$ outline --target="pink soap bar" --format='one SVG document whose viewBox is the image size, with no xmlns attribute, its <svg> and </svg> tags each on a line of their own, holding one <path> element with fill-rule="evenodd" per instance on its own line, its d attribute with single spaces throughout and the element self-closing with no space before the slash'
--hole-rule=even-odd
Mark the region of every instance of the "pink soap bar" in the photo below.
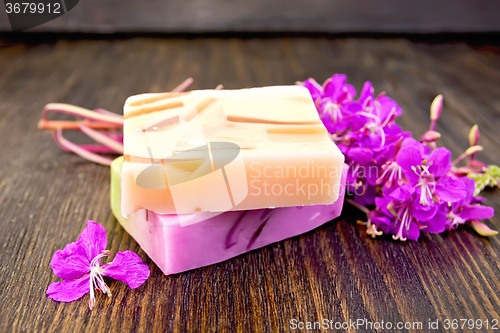
<svg viewBox="0 0 500 333">
<path fill-rule="evenodd" d="M 287 238 L 295 236 L 309 231 L 339 216 L 342 210 L 344 198 L 346 177 L 348 166 L 344 165 L 341 181 L 341 186 L 338 200 L 331 205 L 321 205 L 303 206 L 224 212 L 200 222 L 199 214 L 207 213 L 189 214 L 181 216 L 170 214 L 159 214 L 149 210 L 141 209 L 125 218 L 120 213 L 120 174 L 122 158 L 118 158 L 112 165 L 111 196 L 111 203 L 114 215 L 125 229 L 140 245 L 143 249 L 165 274 L 173 274 L 217 263 L 247 252 Z M 185 221 L 193 218 L 193 222 Z"/>
</svg>

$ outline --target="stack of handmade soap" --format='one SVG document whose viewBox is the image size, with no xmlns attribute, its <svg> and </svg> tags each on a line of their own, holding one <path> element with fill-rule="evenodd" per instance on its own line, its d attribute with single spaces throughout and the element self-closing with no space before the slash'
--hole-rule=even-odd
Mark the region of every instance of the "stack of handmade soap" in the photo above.
<svg viewBox="0 0 500 333">
<path fill-rule="evenodd" d="M 342 153 L 331 140 L 319 117 L 308 91 L 300 86 L 278 86 L 237 90 L 203 90 L 180 93 L 143 94 L 127 98 L 124 109 L 124 156 L 114 161 L 112 168 L 112 191 L 111 202 L 114 215 L 165 274 L 171 274 L 219 262 L 243 253 L 310 230 L 340 215 L 343 203 L 346 169 Z"/>
</svg>

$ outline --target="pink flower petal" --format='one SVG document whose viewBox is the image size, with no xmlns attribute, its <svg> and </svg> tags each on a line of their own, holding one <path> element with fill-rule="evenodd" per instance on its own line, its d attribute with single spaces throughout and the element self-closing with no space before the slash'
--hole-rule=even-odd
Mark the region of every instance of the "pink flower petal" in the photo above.
<svg viewBox="0 0 500 333">
<path fill-rule="evenodd" d="M 403 233 L 405 238 L 417 241 L 420 235 L 420 231 L 416 223 L 411 223 L 411 224 L 408 231 L 404 230 L 404 232 Z"/>
<path fill-rule="evenodd" d="M 71 302 L 76 300 L 80 298 L 90 291 L 90 287 L 89 274 L 86 274 L 77 279 L 69 280 L 64 280 L 60 282 L 55 282 L 49 285 L 45 294 L 50 298 L 56 301 L 63 302 Z"/>
<path fill-rule="evenodd" d="M 412 167 L 416 168 L 422 164 L 422 152 L 418 147 L 414 146 L 409 146 L 400 150 L 396 158 L 397 164 L 401 166 L 403 171 L 411 182 L 418 183 L 419 177 L 412 169 Z"/>
<path fill-rule="evenodd" d="M 85 256 L 89 263 L 106 248 L 107 244 L 107 237 L 105 229 L 99 224 L 92 221 L 93 220 L 88 220 L 87 226 L 82 232 L 76 244 L 81 244 Z"/>
<path fill-rule="evenodd" d="M 431 153 L 428 159 L 429 172 L 433 174 L 437 177 L 445 176 L 451 169 L 452 165 L 450 158 L 452 154 L 449 150 L 443 147 L 439 147 L 441 148 L 434 149 Z"/>
<path fill-rule="evenodd" d="M 432 204 L 428 206 L 419 205 L 418 203 L 418 197 L 415 204 L 415 201 L 413 204 L 413 217 L 420 221 L 427 221 L 434 217 L 438 209 L 438 205 L 436 204 Z M 418 206 L 422 209 L 417 209 L 414 207 Z"/>
<path fill-rule="evenodd" d="M 90 266 L 84 251 L 81 245 L 73 242 L 66 245 L 64 249 L 56 251 L 53 256 L 50 264 L 53 270 L 54 274 L 61 278 L 66 279 L 75 279 L 80 277 L 85 274 L 90 272 Z"/>
<path fill-rule="evenodd" d="M 468 206 L 464 206 L 460 212 L 455 215 L 457 215 L 461 218 L 467 221 L 470 220 L 481 219 L 485 219 L 490 218 L 494 216 L 494 210 L 492 207 L 477 205 L 466 205 Z"/>
<path fill-rule="evenodd" d="M 467 189 L 465 183 L 460 179 L 454 179 L 448 176 L 444 176 L 439 179 L 436 184 L 435 194 L 442 200 L 448 202 L 452 203 L 460 200 L 464 198 L 467 193 Z"/>
<path fill-rule="evenodd" d="M 130 251 L 123 252 L 118 252 L 115 257 L 112 263 L 106 266 L 103 266 L 103 275 L 108 276 L 114 279 L 122 281 L 128 284 L 130 288 L 134 289 L 142 285 L 148 278 L 150 274 L 150 271 L 147 265 L 143 263 L 140 257 L 136 254 Z"/>
</svg>

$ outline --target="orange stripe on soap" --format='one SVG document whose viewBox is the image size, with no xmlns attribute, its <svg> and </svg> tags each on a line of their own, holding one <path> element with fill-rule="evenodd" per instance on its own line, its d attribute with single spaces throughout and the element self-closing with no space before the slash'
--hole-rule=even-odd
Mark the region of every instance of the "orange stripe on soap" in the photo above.
<svg viewBox="0 0 500 333">
<path fill-rule="evenodd" d="M 156 95 L 149 97 L 147 97 L 130 102 L 128 105 L 132 107 L 139 106 L 155 102 L 165 99 L 177 97 L 185 95 L 189 93 L 190 92 L 169 92 L 165 93 L 157 94 Z"/>
<path fill-rule="evenodd" d="M 194 110 L 190 112 L 187 114 L 186 115 L 183 120 L 185 121 L 189 121 L 194 118 L 197 113 L 198 115 L 207 107 L 212 103 L 218 99 L 214 98 L 206 98 L 200 102 L 196 104 L 196 110 Z"/>
<path fill-rule="evenodd" d="M 153 113 L 153 112 L 162 111 L 175 108 L 182 107 L 184 106 L 183 102 L 179 101 L 175 101 L 177 102 L 172 102 L 150 107 L 145 107 L 135 110 L 129 112 L 124 115 L 124 119 L 128 119 L 137 116 L 144 114 Z"/>
</svg>

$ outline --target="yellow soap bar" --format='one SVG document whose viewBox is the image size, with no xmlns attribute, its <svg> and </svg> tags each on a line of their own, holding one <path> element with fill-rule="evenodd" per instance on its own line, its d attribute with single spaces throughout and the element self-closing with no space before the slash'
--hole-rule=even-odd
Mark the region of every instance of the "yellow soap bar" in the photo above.
<svg viewBox="0 0 500 333">
<path fill-rule="evenodd" d="M 217 212 L 306 205 L 331 204 L 338 199 L 344 157 L 338 148 L 331 140 L 319 117 L 314 104 L 307 89 L 299 86 L 274 86 L 269 87 L 234 90 L 202 90 L 179 93 L 144 94 L 128 97 L 124 107 L 124 161 L 122 169 L 122 193 L 121 212 L 123 216 L 144 208 L 163 214 L 186 214 L 200 212 Z"/>
</svg>

